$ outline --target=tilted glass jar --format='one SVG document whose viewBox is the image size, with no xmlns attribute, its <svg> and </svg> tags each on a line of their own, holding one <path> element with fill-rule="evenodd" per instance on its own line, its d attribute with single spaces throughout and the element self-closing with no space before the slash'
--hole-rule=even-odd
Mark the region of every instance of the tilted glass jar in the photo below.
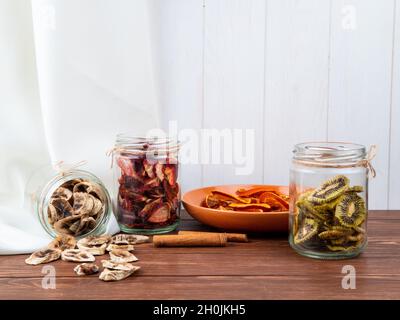
<svg viewBox="0 0 400 320">
<path fill-rule="evenodd" d="M 38 218 L 43 228 L 50 236 L 55 237 L 60 234 L 66 234 L 71 235 L 78 239 L 91 235 L 102 235 L 106 230 L 112 211 L 111 199 L 107 190 L 99 178 L 87 171 L 83 170 L 78 170 L 75 166 L 61 165 L 59 166 L 46 166 L 36 171 L 30 179 L 26 187 L 26 196 L 30 204 L 31 210 Z"/>
<path fill-rule="evenodd" d="M 128 233 L 153 234 L 159 234 L 172 231 L 178 226 L 180 214 L 180 188 L 178 182 L 178 162 L 179 142 L 172 138 L 166 137 L 135 137 L 125 134 L 119 134 L 113 151 L 115 184 L 114 211 L 121 230 Z"/>
<path fill-rule="evenodd" d="M 289 239 L 291 247 L 302 255 L 314 258 L 327 259 L 338 259 L 355 257 L 363 251 L 367 244 L 368 187 L 368 173 L 369 164 L 365 147 L 361 145 L 348 143 L 322 143 L 315 142 L 299 144 L 295 146 L 290 175 L 290 226 Z"/>
</svg>

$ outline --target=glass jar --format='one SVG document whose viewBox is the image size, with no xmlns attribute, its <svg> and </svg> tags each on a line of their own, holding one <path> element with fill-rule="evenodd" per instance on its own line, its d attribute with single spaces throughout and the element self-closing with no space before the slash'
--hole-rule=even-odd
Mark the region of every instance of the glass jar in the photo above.
<svg viewBox="0 0 400 320">
<path fill-rule="evenodd" d="M 290 174 L 290 226 L 289 239 L 291 247 L 302 255 L 314 258 L 327 259 L 338 259 L 355 257 L 363 251 L 367 244 L 368 187 L 369 162 L 367 156 L 365 147 L 361 145 L 348 143 L 312 143 L 296 144 Z"/>
<path fill-rule="evenodd" d="M 26 188 L 26 196 L 29 201 L 31 209 L 38 218 L 43 228 L 50 236 L 55 237 L 60 234 L 66 234 L 71 235 L 78 239 L 91 235 L 100 235 L 105 232 L 112 210 L 111 199 L 106 188 L 100 180 L 90 172 L 76 169 L 76 166 L 57 165 L 55 166 L 47 166 L 35 172 L 30 179 Z"/>
<path fill-rule="evenodd" d="M 127 233 L 150 234 L 160 234 L 172 231 L 179 225 L 180 209 L 180 188 L 178 182 L 178 162 L 179 142 L 171 138 L 165 137 L 135 137 L 120 133 L 117 137 L 115 148 L 113 149 L 114 165 L 115 194 L 114 211 L 121 230 Z"/>
</svg>

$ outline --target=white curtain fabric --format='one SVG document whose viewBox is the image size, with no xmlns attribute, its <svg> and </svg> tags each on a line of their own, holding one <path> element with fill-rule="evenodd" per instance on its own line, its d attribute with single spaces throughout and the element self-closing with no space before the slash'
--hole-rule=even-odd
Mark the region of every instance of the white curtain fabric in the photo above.
<svg viewBox="0 0 400 320">
<path fill-rule="evenodd" d="M 84 168 L 99 176 L 111 191 L 112 183 L 110 161 L 105 152 L 113 146 L 115 135 L 120 132 L 143 133 L 159 125 L 159 116 L 152 57 L 148 2 L 144 0 L 0 0 L 0 248 L 0 254 L 29 253 L 48 244 L 49 238 L 24 199 L 24 194 L 28 178 L 41 166 L 62 160 L 69 163 L 87 160 L 88 164 Z M 111 225 L 110 232 L 118 231 Z"/>
</svg>

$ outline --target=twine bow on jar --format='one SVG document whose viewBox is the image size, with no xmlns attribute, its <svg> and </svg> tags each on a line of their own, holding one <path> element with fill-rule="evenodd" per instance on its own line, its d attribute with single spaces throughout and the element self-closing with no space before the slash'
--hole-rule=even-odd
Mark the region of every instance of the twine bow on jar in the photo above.
<svg viewBox="0 0 400 320">
<path fill-rule="evenodd" d="M 68 172 L 76 169 L 87 164 L 87 162 L 86 160 L 82 160 L 78 162 L 71 164 L 65 164 L 65 162 L 61 160 L 61 161 L 56 162 L 53 166 L 59 173 L 59 175 L 63 176 Z"/>
<path fill-rule="evenodd" d="M 371 145 L 371 146 L 367 154 L 366 155 L 365 159 L 363 159 L 357 162 L 357 165 L 366 167 L 369 175 L 370 174 L 374 179 L 376 176 L 376 171 L 371 162 L 375 157 L 376 157 L 378 148 L 377 145 Z"/>
<path fill-rule="evenodd" d="M 115 157 L 115 153 L 121 152 L 124 149 L 116 146 L 114 146 L 114 147 L 110 149 L 106 152 L 106 156 L 111 158 L 110 168 L 112 169 L 114 165 Z"/>
</svg>

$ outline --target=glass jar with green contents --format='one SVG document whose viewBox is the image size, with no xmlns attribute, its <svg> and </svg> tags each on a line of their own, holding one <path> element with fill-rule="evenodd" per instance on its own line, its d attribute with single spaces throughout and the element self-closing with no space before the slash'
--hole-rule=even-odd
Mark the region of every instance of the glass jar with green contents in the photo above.
<svg viewBox="0 0 400 320">
<path fill-rule="evenodd" d="M 364 146 L 350 143 L 313 142 L 300 144 L 295 146 L 290 175 L 290 232 L 289 239 L 291 247 L 299 253 L 305 256 L 322 259 L 339 259 L 355 257 L 363 251 L 367 244 L 368 187 L 368 177 L 370 170 L 374 173 Z"/>
</svg>

